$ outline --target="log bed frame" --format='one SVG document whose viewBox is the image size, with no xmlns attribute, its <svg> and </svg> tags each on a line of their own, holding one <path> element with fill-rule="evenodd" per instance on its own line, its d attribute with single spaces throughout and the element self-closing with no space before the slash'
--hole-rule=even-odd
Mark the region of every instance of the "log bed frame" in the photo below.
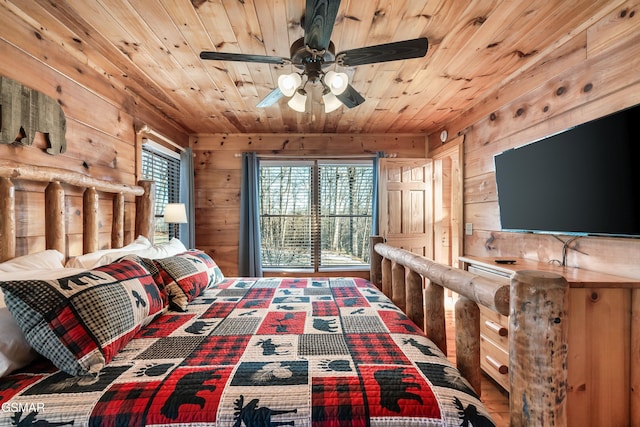
<svg viewBox="0 0 640 427">
<path fill-rule="evenodd" d="M 508 285 L 456 268 L 440 264 L 402 249 L 385 244 L 382 237 L 374 236 L 371 240 L 371 265 L 370 280 L 376 286 L 411 318 L 442 351 L 447 354 L 445 323 L 444 288 L 448 289 L 460 295 L 455 304 L 456 346 L 456 364 L 461 373 L 479 394 L 481 377 L 480 360 L 480 317 L 479 304 L 501 314 L 510 316 L 509 337 L 510 423 L 511 427 L 540 425 L 549 426 L 565 426 L 567 422 L 567 351 L 568 329 L 567 315 L 569 285 L 564 277 L 554 273 L 530 270 L 516 272 Z"/>
<path fill-rule="evenodd" d="M 511 426 L 543 425 L 548 426 L 566 426 L 567 348 L 567 312 L 568 284 L 562 276 L 541 271 L 519 271 L 512 277 L 510 287 L 463 270 L 436 263 L 407 251 L 384 244 L 382 237 L 371 237 L 371 282 L 377 286 L 420 327 L 424 329 L 428 337 L 446 354 L 444 288 L 454 291 L 460 296 L 455 305 L 456 333 L 456 361 L 458 368 L 476 390 L 480 392 L 480 361 L 479 304 L 504 315 L 510 315 L 510 410 Z M 98 191 L 113 195 L 113 207 L 110 248 L 124 247 L 124 230 L 125 196 L 135 196 L 135 236 L 142 235 L 152 240 L 154 228 L 155 182 L 144 180 L 133 186 L 93 178 L 79 173 L 57 168 L 30 165 L 9 161 L 0 161 L 0 262 L 16 257 L 16 203 L 14 180 L 48 182 L 45 192 L 45 246 L 67 255 L 65 192 L 62 184 L 83 188 L 83 253 L 99 250 Z"/>
<path fill-rule="evenodd" d="M 45 192 L 45 245 L 47 249 L 55 249 L 67 256 L 65 193 L 62 184 L 83 188 L 83 254 L 99 250 L 98 191 L 113 194 L 113 212 L 111 228 L 111 248 L 118 248 L 124 246 L 124 234 L 125 196 L 132 195 L 136 197 L 135 236 L 142 235 L 153 241 L 155 194 L 155 182 L 141 179 L 135 187 L 94 178 L 75 172 L 52 167 L 36 166 L 10 161 L 0 161 L 0 262 L 16 257 L 16 213 L 14 180 L 19 180 L 48 183 Z"/>
</svg>

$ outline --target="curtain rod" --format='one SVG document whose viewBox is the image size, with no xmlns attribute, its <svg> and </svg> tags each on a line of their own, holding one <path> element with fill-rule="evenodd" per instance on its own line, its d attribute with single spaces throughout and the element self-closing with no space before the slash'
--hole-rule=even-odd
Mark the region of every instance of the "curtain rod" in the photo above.
<svg viewBox="0 0 640 427">
<path fill-rule="evenodd" d="M 300 159 L 304 160 L 323 159 L 347 159 L 351 158 L 356 159 L 363 159 L 374 158 L 377 156 L 372 154 L 352 155 L 324 155 L 302 156 L 286 155 L 264 154 L 257 154 L 257 157 L 263 159 Z M 385 153 L 385 158 L 393 158 L 397 157 L 397 153 Z M 242 153 L 235 153 L 234 157 L 238 158 L 242 157 Z"/>
<path fill-rule="evenodd" d="M 159 139 L 175 148 L 181 152 L 185 152 L 185 148 L 177 144 L 168 138 L 154 130 L 145 124 L 141 129 L 136 132 L 139 134 L 145 134 Z"/>
</svg>

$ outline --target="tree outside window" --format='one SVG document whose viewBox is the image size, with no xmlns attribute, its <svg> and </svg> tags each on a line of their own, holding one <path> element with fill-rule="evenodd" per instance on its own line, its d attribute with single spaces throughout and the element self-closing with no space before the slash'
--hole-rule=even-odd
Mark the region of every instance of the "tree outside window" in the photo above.
<svg viewBox="0 0 640 427">
<path fill-rule="evenodd" d="M 371 233 L 372 216 L 373 164 L 371 160 L 274 161 L 267 160 L 260 163 L 260 187 L 261 253 L 263 267 L 267 269 L 300 269 L 312 271 L 339 269 L 368 268 L 369 263 L 369 237 Z"/>
</svg>

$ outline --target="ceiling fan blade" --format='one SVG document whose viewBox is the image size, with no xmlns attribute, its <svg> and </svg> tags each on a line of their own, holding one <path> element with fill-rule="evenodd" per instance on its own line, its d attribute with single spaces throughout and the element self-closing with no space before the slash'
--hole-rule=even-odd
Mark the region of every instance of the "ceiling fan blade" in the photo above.
<svg viewBox="0 0 640 427">
<path fill-rule="evenodd" d="M 199 54 L 201 59 L 210 60 L 235 61 L 242 62 L 267 63 L 268 64 L 284 64 L 291 61 L 289 59 L 280 57 L 273 56 L 259 55 L 243 54 L 220 52 L 203 51 Z"/>
<path fill-rule="evenodd" d="M 365 98 L 350 85 L 348 85 L 346 90 L 341 94 L 336 96 L 343 104 L 349 108 L 355 107 L 361 104 L 365 101 Z"/>
<path fill-rule="evenodd" d="M 329 45 L 331 36 L 340 4 L 340 0 L 306 0 L 305 21 L 305 28 L 304 43 L 311 48 L 319 50 L 327 49 Z"/>
<path fill-rule="evenodd" d="M 353 49 L 341 52 L 336 55 L 336 63 L 345 66 L 353 66 L 415 58 L 422 57 L 427 54 L 428 46 L 428 41 L 426 37 L 414 39 Z"/>
<path fill-rule="evenodd" d="M 279 87 L 277 87 L 273 90 L 264 98 L 256 105 L 256 107 L 261 108 L 272 106 L 274 104 L 281 98 L 283 97 L 283 94 Z"/>
</svg>

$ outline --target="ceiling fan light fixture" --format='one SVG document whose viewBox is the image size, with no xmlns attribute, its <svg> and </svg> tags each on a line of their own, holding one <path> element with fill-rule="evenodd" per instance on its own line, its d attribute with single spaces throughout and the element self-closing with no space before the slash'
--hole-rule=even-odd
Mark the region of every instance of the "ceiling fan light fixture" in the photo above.
<svg viewBox="0 0 640 427">
<path fill-rule="evenodd" d="M 278 86 L 281 91 L 285 96 L 289 97 L 293 96 L 297 88 L 301 86 L 302 81 L 301 76 L 297 73 L 292 73 L 278 76 Z"/>
<path fill-rule="evenodd" d="M 303 88 L 299 90 L 297 90 L 293 96 L 288 102 L 289 107 L 296 111 L 301 112 L 305 112 L 306 108 L 306 104 L 307 98 L 306 92 Z"/>
<path fill-rule="evenodd" d="M 326 90 L 322 97 L 324 105 L 324 109 L 325 113 L 329 113 L 333 111 L 342 106 L 342 102 L 329 90 Z"/>
<path fill-rule="evenodd" d="M 324 77 L 324 82 L 329 88 L 334 95 L 339 95 L 343 93 L 347 88 L 348 84 L 348 77 L 346 73 L 336 72 L 332 70 L 327 72 Z"/>
<path fill-rule="evenodd" d="M 424 57 L 428 51 L 429 43 L 426 37 L 354 48 L 336 52 L 335 46 L 331 39 L 340 8 L 341 0 L 306 0 L 305 12 L 300 21 L 304 31 L 304 35 L 290 45 L 290 58 L 269 55 L 223 52 L 201 51 L 200 58 L 208 60 L 229 61 L 281 65 L 291 65 L 303 71 L 278 77 L 278 86 L 257 104 L 259 108 L 272 106 L 284 96 L 290 98 L 289 106 L 297 111 L 305 111 L 306 93 L 304 89 L 307 83 L 315 84 L 319 81 L 325 90 L 330 92 L 346 107 L 353 108 L 363 103 L 366 99 L 349 83 L 349 77 L 346 73 L 333 71 L 324 72 L 325 67 L 334 64 L 338 67 L 350 67 Z M 325 109 L 333 108 L 336 104 L 332 98 L 327 96 Z"/>
</svg>

